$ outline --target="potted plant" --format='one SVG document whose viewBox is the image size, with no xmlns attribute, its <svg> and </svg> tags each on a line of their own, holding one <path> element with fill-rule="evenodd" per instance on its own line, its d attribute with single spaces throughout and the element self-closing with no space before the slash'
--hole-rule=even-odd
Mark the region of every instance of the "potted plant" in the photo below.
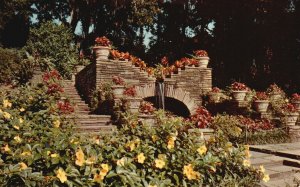
<svg viewBox="0 0 300 187">
<path fill-rule="evenodd" d="M 202 68 L 207 68 L 208 62 L 209 64 L 209 60 L 208 53 L 204 50 L 197 50 L 195 51 L 194 52 L 194 58 L 198 60 L 199 62 L 199 66 Z"/>
<path fill-rule="evenodd" d="M 254 106 L 257 112 L 263 113 L 268 111 L 267 110 L 269 105 L 268 95 L 264 92 L 256 92 L 256 95 L 254 97 Z"/>
<path fill-rule="evenodd" d="M 126 96 L 126 101 L 127 101 L 129 105 L 128 107 L 130 112 L 135 113 L 137 113 L 139 109 L 141 100 L 143 99 L 135 97 L 137 96 L 137 92 L 135 88 L 135 86 L 133 86 L 125 88 L 124 92 L 123 93 L 124 96 Z"/>
<path fill-rule="evenodd" d="M 295 94 L 292 94 L 291 102 L 299 113 L 300 111 L 300 95 L 297 93 L 293 93 Z"/>
<path fill-rule="evenodd" d="M 232 83 L 230 88 L 231 88 L 232 95 L 235 101 L 240 102 L 240 101 L 244 101 L 245 99 L 246 93 L 247 93 L 249 89 L 248 88 L 245 84 L 239 82 L 236 82 Z"/>
<path fill-rule="evenodd" d="M 150 126 L 156 125 L 154 124 L 156 123 L 154 114 L 155 108 L 152 103 L 145 101 L 143 101 L 140 106 L 139 109 L 140 114 L 138 116 L 141 121 L 146 124 Z"/>
<path fill-rule="evenodd" d="M 294 126 L 296 124 L 299 114 L 293 104 L 289 103 L 288 103 L 282 107 L 283 118 L 282 121 L 286 126 Z"/>
<path fill-rule="evenodd" d="M 283 90 L 274 83 L 275 84 L 271 84 L 268 88 L 266 92 L 269 95 L 271 100 L 275 100 L 275 101 L 280 99 L 284 97 L 285 94 L 284 94 Z"/>
<path fill-rule="evenodd" d="M 213 87 L 211 91 L 209 92 L 208 97 L 209 95 L 209 99 L 211 102 L 218 103 L 220 101 L 221 95 L 221 89 L 220 89 L 217 87 Z"/>
<path fill-rule="evenodd" d="M 124 79 L 118 76 L 113 76 L 112 78 L 112 82 L 115 84 L 111 86 L 112 90 L 113 93 L 114 97 L 114 98 L 119 99 L 123 97 L 123 93 L 125 88 L 125 83 Z"/>
<path fill-rule="evenodd" d="M 96 56 L 96 60 L 98 60 L 102 59 L 107 60 L 109 56 L 111 47 L 111 43 L 109 39 L 104 36 L 100 37 L 97 37 L 95 40 L 95 46 L 93 48 L 94 52 Z"/>
</svg>

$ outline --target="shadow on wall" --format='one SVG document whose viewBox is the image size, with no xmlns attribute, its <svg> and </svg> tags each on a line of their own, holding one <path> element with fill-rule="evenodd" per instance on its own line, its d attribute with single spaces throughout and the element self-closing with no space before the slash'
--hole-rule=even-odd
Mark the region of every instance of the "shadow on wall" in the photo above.
<svg viewBox="0 0 300 187">
<path fill-rule="evenodd" d="M 165 97 L 165 110 L 170 112 L 175 115 L 180 116 L 185 118 L 190 116 L 190 112 L 189 110 L 184 103 L 176 99 L 168 97 Z M 144 100 L 149 102 L 153 103 L 156 108 L 158 108 L 158 102 L 156 97 L 146 97 L 148 98 L 144 98 Z"/>
</svg>

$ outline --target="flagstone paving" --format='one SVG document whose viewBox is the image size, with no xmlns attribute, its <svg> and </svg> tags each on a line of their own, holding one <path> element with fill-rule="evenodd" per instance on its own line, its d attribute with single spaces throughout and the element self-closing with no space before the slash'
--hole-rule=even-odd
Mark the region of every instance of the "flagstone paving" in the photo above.
<svg viewBox="0 0 300 187">
<path fill-rule="evenodd" d="M 260 165 L 264 165 L 265 168 L 270 177 L 270 181 L 266 183 L 264 182 L 261 183 L 261 186 L 266 187 L 278 187 L 293 186 L 297 186 L 297 183 L 293 180 L 300 180 L 300 141 L 295 143 L 276 144 L 258 145 L 254 145 L 250 146 L 251 154 L 251 163 L 253 166 L 258 168 Z"/>
</svg>

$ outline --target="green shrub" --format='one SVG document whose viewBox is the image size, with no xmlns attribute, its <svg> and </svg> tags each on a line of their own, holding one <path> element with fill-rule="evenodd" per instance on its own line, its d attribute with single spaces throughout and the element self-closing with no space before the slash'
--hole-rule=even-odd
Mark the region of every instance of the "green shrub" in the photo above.
<svg viewBox="0 0 300 187">
<path fill-rule="evenodd" d="M 59 25 L 51 22 L 47 22 L 42 24 L 37 28 L 33 28 L 30 30 L 29 39 L 25 48 L 34 56 L 36 57 L 41 66 L 45 69 L 54 68 L 58 70 L 64 77 L 69 77 L 73 69 L 73 65 L 77 63 L 76 56 L 75 45 L 73 42 L 74 35 L 72 33 L 70 29 L 63 25 Z"/>
</svg>

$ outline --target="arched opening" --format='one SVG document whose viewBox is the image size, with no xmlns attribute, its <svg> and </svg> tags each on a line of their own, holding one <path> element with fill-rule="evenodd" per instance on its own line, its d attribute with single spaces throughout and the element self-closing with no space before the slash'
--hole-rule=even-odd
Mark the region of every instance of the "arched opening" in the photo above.
<svg viewBox="0 0 300 187">
<path fill-rule="evenodd" d="M 168 97 L 165 97 L 165 110 L 170 112 L 177 116 L 186 117 L 190 116 L 190 112 L 189 110 L 184 103 L 176 99 Z M 144 98 L 144 100 L 153 103 L 156 108 L 158 108 L 158 102 L 155 100 L 157 100 L 155 96 L 151 97 Z"/>
</svg>

